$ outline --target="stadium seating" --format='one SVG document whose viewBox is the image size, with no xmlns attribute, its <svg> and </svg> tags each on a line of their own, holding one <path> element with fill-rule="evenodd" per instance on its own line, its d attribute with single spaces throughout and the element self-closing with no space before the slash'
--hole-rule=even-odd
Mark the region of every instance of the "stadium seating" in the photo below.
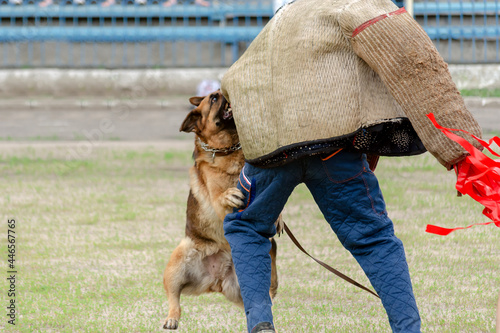
<svg viewBox="0 0 500 333">
<path fill-rule="evenodd" d="M 231 3 L 227 1 L 216 6 L 206 7 L 187 5 L 178 5 L 166 8 L 158 4 L 142 5 L 124 4 L 103 8 L 96 4 L 82 5 L 74 5 L 70 2 L 62 2 L 63 5 L 54 5 L 44 8 L 31 4 L 0 6 L 0 19 L 2 23 L 0 30 L 0 41 L 19 41 L 23 39 L 40 41 L 45 40 L 88 41 L 104 42 L 113 41 L 126 41 L 130 42 L 158 40 L 216 41 L 225 42 L 245 41 L 252 40 L 257 34 L 262 25 L 253 26 L 248 24 L 236 26 L 224 24 L 226 18 L 251 17 L 270 18 L 273 14 L 271 2 L 250 2 L 246 4 L 239 2 Z M 414 16 L 438 16 L 484 14 L 498 15 L 500 8 L 498 1 L 480 2 L 440 2 L 427 1 L 414 3 Z M 500 30 L 498 26 L 423 26 L 432 39 L 444 39 L 499 38 Z M 161 28 L 149 26 L 148 19 L 169 20 L 169 25 Z M 203 19 L 209 22 L 207 26 L 185 23 L 190 19 Z M 122 20 L 119 28 L 114 20 L 118 18 Z M 110 19 L 112 24 L 104 25 L 104 19 Z M 75 24 L 76 19 L 83 19 L 84 23 Z M 57 23 L 51 26 L 49 22 L 57 19 Z M 173 24 L 171 20 L 179 20 Z"/>
<path fill-rule="evenodd" d="M 47 42 L 52 41 L 72 43 L 116 43 L 169 42 L 212 42 L 228 44 L 232 47 L 233 58 L 237 58 L 240 53 L 240 42 L 248 43 L 255 38 L 265 24 L 274 14 L 271 0 L 232 1 L 228 0 L 214 2 L 210 7 L 195 6 L 188 1 L 169 7 L 162 7 L 163 0 L 147 0 L 146 5 L 139 5 L 132 0 L 124 0 L 118 4 L 104 8 L 99 4 L 104 0 L 85 0 L 85 5 L 78 5 L 69 0 L 61 0 L 56 4 L 42 8 L 38 4 L 40 0 L 25 0 L 18 6 L 7 0 L 0 0 L 0 42 L 14 43 L 31 42 Z M 499 23 L 500 1 L 418 1 L 414 3 L 414 15 L 432 40 L 480 40 L 498 42 L 500 38 L 500 27 Z M 398 5 L 402 5 L 402 1 L 395 1 Z"/>
</svg>

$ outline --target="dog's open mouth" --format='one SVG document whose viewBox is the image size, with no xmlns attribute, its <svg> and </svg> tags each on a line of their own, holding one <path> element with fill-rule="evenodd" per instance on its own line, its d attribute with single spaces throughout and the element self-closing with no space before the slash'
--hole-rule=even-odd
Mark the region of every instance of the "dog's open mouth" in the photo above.
<svg viewBox="0 0 500 333">
<path fill-rule="evenodd" d="M 226 120 L 232 119 L 233 115 L 232 114 L 232 109 L 230 105 L 228 105 L 226 109 L 223 112 L 223 119 Z"/>
</svg>

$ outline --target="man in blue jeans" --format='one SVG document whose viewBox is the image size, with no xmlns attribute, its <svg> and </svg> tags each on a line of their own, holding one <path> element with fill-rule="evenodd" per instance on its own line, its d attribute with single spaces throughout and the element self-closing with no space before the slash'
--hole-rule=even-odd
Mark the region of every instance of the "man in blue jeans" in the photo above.
<svg viewBox="0 0 500 333">
<path fill-rule="evenodd" d="M 250 192 L 254 192 L 253 199 L 245 210 L 228 215 L 225 224 L 225 235 L 232 247 L 232 253 L 237 275 L 244 295 L 249 295 L 250 301 L 244 303 L 250 329 L 260 322 L 272 322 L 271 309 L 271 301 L 269 295 L 271 267 L 269 253 L 271 246 L 269 240 L 276 232 L 273 222 L 277 219 L 293 189 L 300 183 L 305 183 L 328 222 L 345 248 L 352 253 L 366 273 L 375 289 L 381 297 L 395 331 L 415 332 L 419 331 L 420 318 L 412 291 L 410 278 L 401 241 L 394 234 L 393 225 L 386 212 L 383 198 L 376 178 L 369 168 L 365 155 L 357 152 L 342 151 L 329 158 L 320 155 L 300 159 L 279 167 L 263 169 L 246 164 L 240 178 L 239 188 L 250 198 Z M 251 253 L 254 260 L 245 265 Z M 412 331 L 402 329 L 412 327 Z"/>
<path fill-rule="evenodd" d="M 467 152 L 435 129 L 425 115 L 432 112 L 440 124 L 449 128 L 460 128 L 481 137 L 481 129 L 465 106 L 444 62 L 426 34 L 406 11 L 397 7 L 390 0 L 298 0 L 282 7 L 223 78 L 221 89 L 231 106 L 246 160 L 237 186 L 246 196 L 246 206 L 227 215 L 224 222 L 225 237 L 229 242 L 245 308 L 249 332 L 275 332 L 269 294 L 271 270 L 270 240 L 276 233 L 274 224 L 294 188 L 301 183 L 305 183 L 332 229 L 342 244 L 356 259 L 380 297 L 393 332 L 420 332 L 420 318 L 413 291 L 402 242 L 395 236 L 392 222 L 388 217 L 380 188 L 367 160 L 375 161 L 377 156 L 407 156 L 429 151 L 448 169 L 465 157 Z"/>
</svg>

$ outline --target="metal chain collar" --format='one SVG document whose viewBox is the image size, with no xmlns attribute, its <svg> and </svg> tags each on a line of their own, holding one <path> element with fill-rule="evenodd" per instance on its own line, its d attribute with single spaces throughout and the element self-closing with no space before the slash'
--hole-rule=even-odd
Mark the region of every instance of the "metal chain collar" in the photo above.
<svg viewBox="0 0 500 333">
<path fill-rule="evenodd" d="M 204 151 L 212 153 L 212 159 L 214 159 L 216 153 L 221 153 L 228 154 L 241 149 L 241 143 L 239 142 L 231 147 L 217 148 L 210 147 L 210 146 L 202 141 L 198 137 L 198 143 L 199 141 L 201 147 Z"/>
</svg>

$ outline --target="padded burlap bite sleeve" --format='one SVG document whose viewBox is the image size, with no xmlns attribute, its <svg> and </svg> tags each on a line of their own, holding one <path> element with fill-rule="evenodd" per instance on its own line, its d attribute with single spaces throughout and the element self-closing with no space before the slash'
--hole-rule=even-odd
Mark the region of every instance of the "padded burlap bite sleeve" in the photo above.
<svg viewBox="0 0 500 333">
<path fill-rule="evenodd" d="M 463 100 L 452 79 L 446 64 L 423 29 L 417 23 L 403 8 L 367 19 L 366 15 L 360 15 L 360 13 L 376 13 L 373 8 L 388 2 L 383 0 L 365 0 L 353 2 L 345 7 L 340 16 L 340 24 L 345 35 L 349 39 L 356 54 L 364 60 L 380 77 L 409 119 L 426 148 L 448 169 L 468 154 L 463 148 L 436 129 L 426 115 L 433 112 L 438 123 L 445 127 L 465 130 L 481 138 L 481 130 L 477 122 L 467 109 Z M 456 133 L 480 148 L 479 144 L 465 134 Z"/>
</svg>

